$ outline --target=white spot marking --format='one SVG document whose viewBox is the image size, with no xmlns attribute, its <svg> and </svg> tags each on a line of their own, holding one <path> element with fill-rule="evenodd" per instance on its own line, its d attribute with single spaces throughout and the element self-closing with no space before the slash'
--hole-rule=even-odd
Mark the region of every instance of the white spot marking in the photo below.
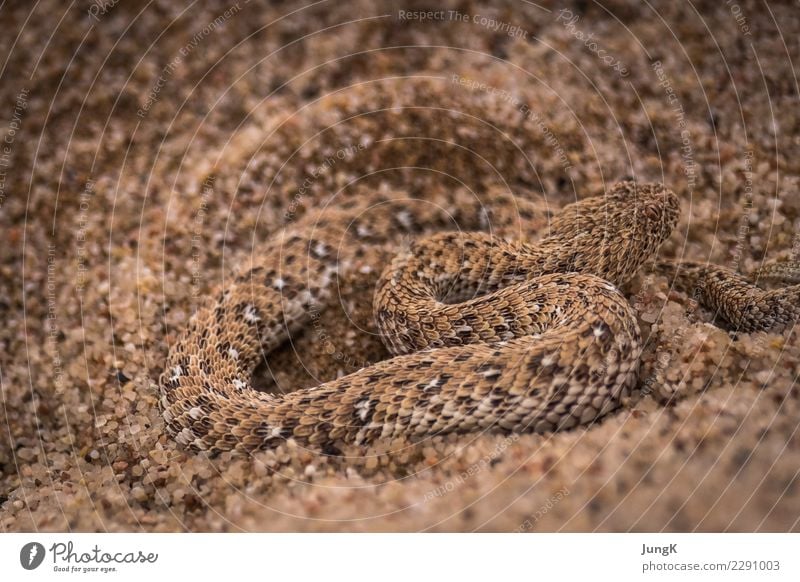
<svg viewBox="0 0 800 582">
<path fill-rule="evenodd" d="M 318 242 L 315 247 L 314 249 L 315 253 L 321 257 L 325 257 L 328 253 L 328 251 L 327 247 L 324 243 L 320 242 Z"/>
<path fill-rule="evenodd" d="M 407 230 L 411 229 L 413 225 L 412 216 L 408 210 L 401 210 L 397 215 L 398 222 L 402 225 L 401 226 Z"/>
<path fill-rule="evenodd" d="M 365 421 L 368 413 L 369 413 L 369 399 L 365 399 L 360 401 L 356 404 L 354 408 L 358 411 L 358 416 L 361 421 Z"/>
<path fill-rule="evenodd" d="M 255 307 L 252 305 L 247 305 L 244 312 L 243 316 L 246 321 L 250 323 L 254 323 L 260 321 L 260 317 L 257 314 Z"/>
<path fill-rule="evenodd" d="M 437 377 L 427 384 L 423 389 L 423 391 L 427 391 L 427 390 L 439 387 L 439 383 L 441 379 L 440 377 Z"/>
<path fill-rule="evenodd" d="M 170 379 L 171 380 L 176 380 L 181 377 L 182 373 L 183 375 L 183 370 L 181 366 L 175 366 L 173 369 L 173 374 Z"/>
</svg>

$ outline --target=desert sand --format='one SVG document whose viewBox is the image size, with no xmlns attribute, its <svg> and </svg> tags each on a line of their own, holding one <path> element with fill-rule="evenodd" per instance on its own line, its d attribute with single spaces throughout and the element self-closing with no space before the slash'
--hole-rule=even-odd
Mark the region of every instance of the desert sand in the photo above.
<svg viewBox="0 0 800 582">
<path fill-rule="evenodd" d="M 590 427 L 549 435 L 466 435 L 347 449 L 332 457 L 288 443 L 246 459 L 188 454 L 165 435 L 155 386 L 168 350 L 192 313 L 258 245 L 310 208 L 377 187 L 420 199 L 436 189 L 467 188 L 489 204 L 496 191 L 540 202 L 546 213 L 603 191 L 622 178 L 663 182 L 681 198 L 682 220 L 659 256 L 712 262 L 750 273 L 766 261 L 800 259 L 800 110 L 797 106 L 800 20 L 796 2 L 654 2 L 423 2 L 272 3 L 146 3 L 126 1 L 69 5 L 53 1 L 2 7 L 0 110 L 0 386 L 2 390 L 0 453 L 0 529 L 8 531 L 792 531 L 800 530 L 800 398 L 800 340 L 795 329 L 772 333 L 736 334 L 647 267 L 623 290 L 637 311 L 646 344 L 640 376 L 644 399 Z M 387 357 L 372 321 L 371 292 L 379 272 L 368 270 L 341 281 L 338 299 L 290 343 L 269 355 L 256 380 L 263 389 L 280 392 L 317 384 Z"/>
</svg>

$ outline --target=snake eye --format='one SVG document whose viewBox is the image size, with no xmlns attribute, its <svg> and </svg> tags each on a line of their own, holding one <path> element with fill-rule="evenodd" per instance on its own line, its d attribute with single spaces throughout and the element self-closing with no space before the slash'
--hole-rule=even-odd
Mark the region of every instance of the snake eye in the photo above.
<svg viewBox="0 0 800 582">
<path fill-rule="evenodd" d="M 646 205 L 643 212 L 645 216 L 649 220 L 654 221 L 658 220 L 659 216 L 658 210 L 651 205 Z"/>
</svg>

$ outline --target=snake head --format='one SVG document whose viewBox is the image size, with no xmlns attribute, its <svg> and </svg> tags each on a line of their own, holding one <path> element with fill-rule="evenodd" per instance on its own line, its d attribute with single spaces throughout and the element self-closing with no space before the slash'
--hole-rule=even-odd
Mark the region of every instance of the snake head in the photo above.
<svg viewBox="0 0 800 582">
<path fill-rule="evenodd" d="M 551 234 L 543 241 L 543 245 L 552 256 L 549 262 L 555 265 L 551 270 L 561 269 L 598 275 L 619 286 L 631 278 L 640 267 L 654 255 L 676 226 L 680 213 L 678 197 L 662 184 L 652 183 L 639 184 L 629 181 L 618 183 L 604 195 L 582 200 L 566 207 L 551 224 Z"/>
<path fill-rule="evenodd" d="M 639 184 L 630 180 L 616 183 L 604 199 L 605 210 L 615 217 L 614 223 L 631 232 L 635 241 L 652 241 L 656 249 L 669 237 L 677 224 L 680 214 L 680 206 L 678 197 L 661 183 L 649 183 Z"/>
<path fill-rule="evenodd" d="M 670 236 L 677 224 L 680 214 L 680 207 L 678 197 L 661 183 L 649 183 L 639 184 L 626 180 L 615 185 L 605 198 L 604 203 L 609 220 L 609 232 L 605 235 L 609 245 L 615 251 L 610 268 L 618 270 L 616 276 L 620 282 L 627 280 L 647 261 L 655 255 L 661 246 Z"/>
</svg>

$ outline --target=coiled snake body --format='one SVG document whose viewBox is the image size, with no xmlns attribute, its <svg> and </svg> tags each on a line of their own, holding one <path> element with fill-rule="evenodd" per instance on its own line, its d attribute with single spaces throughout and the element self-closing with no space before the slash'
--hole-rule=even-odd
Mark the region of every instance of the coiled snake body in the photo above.
<svg viewBox="0 0 800 582">
<path fill-rule="evenodd" d="M 467 199 L 454 208 L 411 206 L 400 211 L 375 199 L 329 211 L 299 222 L 268 243 L 257 261 L 241 270 L 211 305 L 199 309 L 170 351 L 160 382 L 161 402 L 168 432 L 184 447 L 213 454 L 227 450 L 245 452 L 274 446 L 290 438 L 318 449 L 399 437 L 417 440 L 436 434 L 473 431 L 538 432 L 566 429 L 591 422 L 623 404 L 636 388 L 641 341 L 635 313 L 617 287 L 632 277 L 670 235 L 680 215 L 677 197 L 661 185 L 623 182 L 604 195 L 568 205 L 551 222 L 549 235 L 537 242 L 512 242 L 481 232 L 444 232 L 421 238 L 395 257 L 380 277 L 374 297 L 375 322 L 394 357 L 333 381 L 279 396 L 253 390 L 249 379 L 261 358 L 309 320 L 310 309 L 331 299 L 337 278 L 354 267 L 365 241 L 399 221 L 403 225 L 441 221 L 443 215 L 460 217 L 466 227 L 481 227 L 486 211 Z M 787 323 L 800 316 L 800 285 L 767 292 L 722 267 L 662 262 L 660 267 L 675 272 L 681 285 L 698 289 L 700 300 L 746 332 Z M 359 223 L 357 216 L 369 208 L 371 221 Z"/>
</svg>

